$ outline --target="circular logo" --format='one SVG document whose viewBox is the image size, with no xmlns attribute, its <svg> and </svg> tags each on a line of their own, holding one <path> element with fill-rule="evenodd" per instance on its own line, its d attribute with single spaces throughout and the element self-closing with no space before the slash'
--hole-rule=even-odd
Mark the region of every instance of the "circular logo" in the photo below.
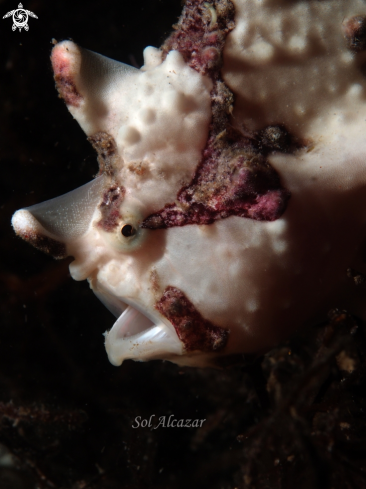
<svg viewBox="0 0 366 489">
<path fill-rule="evenodd" d="M 3 17 L 3 20 L 7 18 L 12 17 L 13 22 L 12 29 L 14 31 L 18 28 L 20 32 L 23 27 L 25 31 L 29 30 L 28 23 L 29 17 L 33 18 L 38 19 L 37 15 L 36 15 L 31 11 L 24 9 L 22 4 L 20 2 L 18 5 L 18 9 L 13 10 L 6 13 Z"/>
<path fill-rule="evenodd" d="M 28 15 L 27 11 L 21 8 L 16 10 L 15 10 L 13 14 L 13 21 L 14 23 L 11 30 L 15 30 L 16 28 L 28 30 L 28 24 L 27 26 L 28 19 Z"/>
</svg>

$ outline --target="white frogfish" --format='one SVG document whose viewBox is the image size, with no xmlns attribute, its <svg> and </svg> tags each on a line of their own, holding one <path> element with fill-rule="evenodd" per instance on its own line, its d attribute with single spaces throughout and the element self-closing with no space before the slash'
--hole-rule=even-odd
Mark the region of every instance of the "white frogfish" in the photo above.
<svg viewBox="0 0 366 489">
<path fill-rule="evenodd" d="M 176 28 L 160 49 L 147 47 L 144 52 L 144 64 L 140 70 L 84 49 L 67 40 L 54 45 L 51 58 L 58 92 L 98 153 L 99 173 L 93 181 L 63 196 L 16 212 L 11 222 L 16 233 L 31 244 L 57 258 L 74 257 L 69 270 L 75 280 L 87 279 L 93 292 L 118 318 L 104 338 L 109 361 L 118 366 L 127 358 L 142 361 L 161 358 L 181 365 L 204 366 L 220 364 L 234 356 L 264 352 L 299 328 L 321 321 L 331 308 L 338 307 L 366 319 L 366 292 L 361 283 L 366 267 L 366 2 L 359 0 L 264 0 L 188 0 Z"/>
</svg>

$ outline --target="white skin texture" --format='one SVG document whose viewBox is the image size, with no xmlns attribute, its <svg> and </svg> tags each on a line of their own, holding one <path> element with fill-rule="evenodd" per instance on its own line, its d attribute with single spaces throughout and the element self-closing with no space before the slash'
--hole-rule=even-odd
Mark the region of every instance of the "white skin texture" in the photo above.
<svg viewBox="0 0 366 489">
<path fill-rule="evenodd" d="M 206 143 L 211 117 L 210 92 L 211 80 L 187 66 L 178 52 L 172 51 L 163 62 L 159 50 L 146 48 L 144 68 L 137 70 L 80 49 L 71 42 L 59 43 L 53 50 L 52 61 L 56 74 L 62 70 L 71 76 L 82 98 L 77 104 L 69 103 L 69 109 L 88 136 L 102 130 L 114 138 L 117 148 L 115 163 L 117 182 L 125 188 L 118 225 L 112 233 L 97 225 L 102 217 L 99 207 L 103 193 L 112 184 L 110 175 L 101 176 L 82 190 L 55 201 L 17 212 L 13 217 L 14 230 L 22 237 L 30 233 L 49 237 L 66 244 L 67 254 L 75 257 L 69 268 L 75 280 L 88 279 L 94 292 L 119 318 L 106 337 L 107 354 L 112 363 L 119 366 L 126 357 L 144 361 L 155 358 L 167 359 L 182 365 L 206 366 L 212 364 L 217 356 L 258 352 L 270 348 L 297 328 L 321 320 L 332 307 L 345 308 L 366 320 L 364 290 L 347 277 L 348 267 L 366 273 L 364 255 L 366 212 L 366 125 L 365 80 L 360 71 L 364 53 L 354 53 L 347 48 L 342 31 L 342 21 L 355 15 L 366 14 L 366 5 L 361 0 L 288 2 L 280 1 L 234 0 L 236 28 L 229 34 L 224 50 L 223 78 L 236 97 L 232 122 L 245 135 L 271 124 L 283 123 L 292 134 L 308 142 L 293 154 L 273 153 L 268 158 L 291 197 L 283 215 L 272 223 L 234 216 L 216 221 L 209 225 L 191 225 L 154 230 L 138 228 L 146 217 L 176 200 L 178 190 L 192 179 Z M 219 353 L 195 351 L 187 352 L 169 320 L 154 307 L 168 285 L 183 292 L 203 318 L 230 332 L 226 348 Z M 126 239 L 120 232 L 124 224 L 134 224 L 137 234 Z"/>
</svg>

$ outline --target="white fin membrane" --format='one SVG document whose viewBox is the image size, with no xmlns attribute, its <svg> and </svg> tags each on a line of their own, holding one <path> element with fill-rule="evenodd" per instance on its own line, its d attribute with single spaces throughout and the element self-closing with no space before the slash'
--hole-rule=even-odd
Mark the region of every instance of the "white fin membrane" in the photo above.
<svg viewBox="0 0 366 489">
<path fill-rule="evenodd" d="M 96 208 L 100 201 L 105 177 L 101 176 L 94 180 L 76 189 L 61 196 L 21 210 L 19 212 L 27 211 L 39 222 L 44 229 L 63 242 L 69 241 L 77 238 L 83 235 L 87 230 Z M 16 212 L 13 217 L 13 222 L 17 222 Z"/>
</svg>

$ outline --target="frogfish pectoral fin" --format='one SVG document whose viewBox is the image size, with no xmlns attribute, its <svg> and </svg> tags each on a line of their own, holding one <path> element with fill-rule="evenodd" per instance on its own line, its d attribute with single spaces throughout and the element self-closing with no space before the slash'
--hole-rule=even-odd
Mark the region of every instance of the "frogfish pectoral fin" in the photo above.
<svg viewBox="0 0 366 489">
<path fill-rule="evenodd" d="M 131 359 L 142 361 L 154 359 L 168 358 L 171 356 L 182 355 L 184 351 L 184 346 L 174 331 L 163 323 L 155 324 L 148 318 L 131 306 L 128 307 L 117 320 L 110 331 L 105 333 L 105 345 L 109 360 L 113 365 L 117 366 L 121 365 L 124 360 Z"/>
<path fill-rule="evenodd" d="M 102 176 L 72 191 L 61 196 L 27 208 L 19 210 L 13 215 L 12 224 L 16 234 L 37 248 L 51 255 L 57 259 L 65 258 L 68 254 L 67 248 L 67 244 L 80 237 L 85 234 L 89 227 L 96 209 L 100 200 L 104 183 L 104 177 Z"/>
</svg>

